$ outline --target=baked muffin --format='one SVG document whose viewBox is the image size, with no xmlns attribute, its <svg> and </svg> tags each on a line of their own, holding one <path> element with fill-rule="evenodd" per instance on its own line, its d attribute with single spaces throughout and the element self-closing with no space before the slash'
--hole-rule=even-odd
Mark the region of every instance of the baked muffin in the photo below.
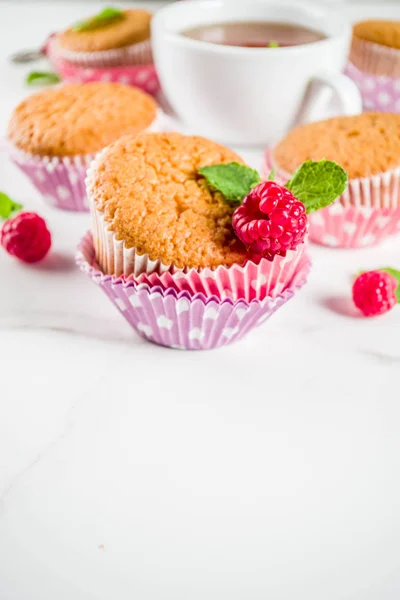
<svg viewBox="0 0 400 600">
<path fill-rule="evenodd" d="M 63 208 L 84 209 L 86 197 L 84 183 L 87 165 L 96 153 L 115 140 L 127 133 L 136 135 L 154 125 L 158 108 L 152 98 L 140 90 L 117 83 L 99 83 L 73 84 L 45 90 L 28 97 L 19 104 L 14 111 L 9 122 L 7 134 L 11 147 L 11 154 L 17 164 L 28 176 L 48 201 Z"/>
<path fill-rule="evenodd" d="M 151 13 L 142 9 L 129 9 L 125 10 L 111 9 L 104 9 L 99 14 L 74 24 L 66 30 L 58 34 L 56 40 L 56 52 L 63 58 L 76 65 L 93 67 L 114 66 L 137 64 L 148 64 L 152 63 L 150 40 L 150 31 Z"/>
<path fill-rule="evenodd" d="M 288 180 L 297 167 L 306 160 L 319 160 L 323 158 L 337 162 L 347 171 L 349 179 L 347 189 L 334 204 L 310 216 L 310 239 L 316 242 L 338 247 L 356 247 L 376 244 L 388 236 L 398 231 L 400 219 L 399 199 L 400 153 L 400 115 L 388 113 L 371 113 L 354 116 L 334 118 L 298 127 L 292 131 L 271 150 L 266 153 L 267 168 L 275 168 L 282 179 Z"/>
<path fill-rule="evenodd" d="M 206 167 L 227 168 L 251 177 L 245 186 L 252 194 L 263 185 L 255 171 L 245 167 L 242 158 L 232 151 L 214 142 L 198 136 L 185 136 L 178 133 L 145 133 L 138 136 L 125 136 L 104 149 L 96 158 L 88 171 L 87 190 L 92 216 L 92 233 L 83 239 L 78 256 L 78 264 L 104 291 L 138 333 L 155 342 L 168 346 L 192 349 L 208 349 L 237 340 L 253 327 L 263 322 L 304 284 L 309 268 L 303 241 L 294 249 L 275 256 L 272 261 L 264 257 L 255 259 L 250 247 L 239 240 L 232 217 L 239 205 L 243 207 L 251 193 L 245 191 L 238 200 L 233 192 L 231 198 L 216 185 L 210 183 L 205 174 Z M 301 220 L 299 210 L 296 217 Z"/>
<path fill-rule="evenodd" d="M 362 72 L 369 74 L 396 78 L 400 77 L 400 22 L 387 20 L 367 20 L 355 24 L 353 28 L 353 36 L 350 57 L 350 62 L 358 69 Z"/>
</svg>

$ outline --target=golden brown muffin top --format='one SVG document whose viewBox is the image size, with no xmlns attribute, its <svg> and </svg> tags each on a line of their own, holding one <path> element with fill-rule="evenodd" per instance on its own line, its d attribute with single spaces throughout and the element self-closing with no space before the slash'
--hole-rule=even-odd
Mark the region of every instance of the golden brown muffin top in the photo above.
<svg viewBox="0 0 400 600">
<path fill-rule="evenodd" d="M 111 21 L 96 29 L 79 31 L 71 27 L 57 36 L 58 42 L 61 47 L 66 50 L 78 52 L 87 52 L 100 51 L 125 47 L 146 40 L 150 38 L 150 23 L 152 15 L 148 11 L 139 9 L 123 10 L 124 18 Z"/>
<path fill-rule="evenodd" d="M 21 150 L 38 155 L 53 156 L 65 156 L 95 153 L 125 134 L 138 134 L 148 127 L 156 117 L 157 105 L 150 96 L 138 89 L 123 84 L 94 82 L 85 84 L 71 84 L 44 90 L 25 99 L 14 110 L 8 125 L 8 138 Z"/>
<path fill-rule="evenodd" d="M 123 240 L 127 248 L 135 247 L 139 254 L 148 254 L 152 260 L 160 259 L 165 264 L 173 263 L 178 267 L 213 267 L 245 262 L 246 256 L 245 248 L 236 237 L 232 228 L 231 219 L 234 208 L 219 193 L 208 188 L 205 181 L 197 172 L 200 167 L 235 161 L 243 164 L 243 160 L 232 151 L 216 143 L 198 136 L 186 136 L 176 133 L 148 133 L 135 137 L 131 136 L 122 138 L 107 148 L 98 159 L 88 186 L 88 192 L 97 209 L 104 213 L 105 218 L 118 240 Z"/>
<path fill-rule="evenodd" d="M 358 23 L 353 26 L 353 35 L 358 38 L 363 40 L 390 47 L 400 49 L 400 21 L 380 20 L 367 20 Z"/>
<path fill-rule="evenodd" d="M 278 167 L 282 168 L 289 173 L 293 172 L 300 164 L 309 159 L 316 160 L 326 159 L 335 161 L 347 171 L 350 179 L 381 173 L 399 166 L 400 162 L 400 115 L 389 113 L 375 113 L 371 112 L 355 116 L 339 117 L 300 126 L 291 131 L 275 148 L 273 152 L 273 157 Z"/>
</svg>

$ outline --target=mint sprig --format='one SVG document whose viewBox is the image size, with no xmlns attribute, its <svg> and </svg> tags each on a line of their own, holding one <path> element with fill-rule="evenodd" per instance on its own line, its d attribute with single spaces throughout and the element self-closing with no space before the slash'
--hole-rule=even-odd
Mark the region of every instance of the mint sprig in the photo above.
<svg viewBox="0 0 400 600">
<path fill-rule="evenodd" d="M 377 270 L 386 272 L 391 275 L 396 279 L 397 283 L 396 294 L 397 302 L 400 303 L 400 271 L 397 270 L 389 267 L 384 267 Z"/>
<path fill-rule="evenodd" d="M 269 48 L 277 48 L 279 47 L 279 43 L 277 41 L 273 40 L 271 40 L 268 45 Z"/>
<path fill-rule="evenodd" d="M 8 195 L 3 192 L 0 192 L 0 218 L 7 219 L 15 213 L 23 208 L 21 204 L 14 202 Z"/>
<path fill-rule="evenodd" d="M 328 206 L 330 204 L 343 193 L 346 188 L 348 177 L 346 171 L 335 162 L 324 159 L 317 162 L 309 160 L 299 166 L 290 180 L 286 183 L 285 187 L 291 191 L 295 197 L 305 204 L 307 214 Z"/>
<path fill-rule="evenodd" d="M 115 21 L 120 20 L 124 18 L 124 12 L 119 9 L 111 7 L 106 7 L 100 12 L 92 17 L 79 22 L 74 25 L 73 28 L 76 31 L 88 31 L 102 27 L 111 23 Z"/>
<path fill-rule="evenodd" d="M 228 202 L 235 204 L 240 204 L 244 197 L 249 193 L 251 189 L 261 181 L 260 177 L 257 171 L 235 162 L 225 164 L 221 164 L 203 167 L 198 170 L 198 173 L 206 179 L 208 185 L 221 193 Z"/>
<path fill-rule="evenodd" d="M 26 84 L 31 85 L 49 85 L 59 83 L 61 79 L 58 74 L 54 72 L 36 71 L 31 71 L 27 76 L 25 80 Z"/>
</svg>

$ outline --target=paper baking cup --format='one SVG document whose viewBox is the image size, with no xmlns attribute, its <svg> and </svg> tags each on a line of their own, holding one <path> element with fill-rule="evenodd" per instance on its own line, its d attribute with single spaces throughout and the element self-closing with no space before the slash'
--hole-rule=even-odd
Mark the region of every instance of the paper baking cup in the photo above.
<svg viewBox="0 0 400 600">
<path fill-rule="evenodd" d="M 152 53 L 150 40 L 143 41 L 126 47 L 108 50 L 92 52 L 78 52 L 67 50 L 61 47 L 56 36 L 51 42 L 51 46 L 49 50 L 55 58 L 59 58 L 65 60 L 78 66 L 99 68 L 120 66 L 133 65 L 149 65 L 153 63 Z"/>
<path fill-rule="evenodd" d="M 152 95 L 156 95 L 160 90 L 160 86 L 156 71 L 153 64 L 141 65 L 126 65 L 111 67 L 84 67 L 76 65 L 53 54 L 51 43 L 48 55 L 50 60 L 56 70 L 65 82 L 74 83 L 86 83 L 95 81 L 112 82 L 121 83 L 139 88 Z"/>
<path fill-rule="evenodd" d="M 11 159 L 24 173 L 38 190 L 47 204 L 54 207 L 66 210 L 87 212 L 89 209 L 86 196 L 85 179 L 88 166 L 93 159 L 94 155 L 67 157 L 42 157 L 23 152 L 13 147 L 9 147 Z"/>
<path fill-rule="evenodd" d="M 400 79 L 391 78 L 386 76 L 376 76 L 363 72 L 356 68 L 353 64 L 349 63 L 346 68 L 345 73 L 355 82 L 359 89 L 362 97 L 363 109 L 369 111 L 374 111 L 400 113 Z"/>
<path fill-rule="evenodd" d="M 139 255 L 134 248 L 126 248 L 124 242 L 117 239 L 113 231 L 109 230 L 103 214 L 95 209 L 90 199 L 89 191 L 89 203 L 91 208 L 95 250 L 98 262 L 104 273 L 128 278 L 133 277 L 141 282 L 167 289 L 173 288 L 177 291 L 186 291 L 191 294 L 202 293 L 206 295 L 216 295 L 219 299 L 230 298 L 234 300 L 243 299 L 247 301 L 278 295 L 289 286 L 304 257 L 306 244 L 301 244 L 296 251 L 288 251 L 286 257 L 276 256 L 272 262 L 263 258 L 257 263 L 249 260 L 243 266 L 235 264 L 230 267 L 220 266 L 214 269 L 209 268 L 195 269 L 180 269 L 173 264 L 165 265 L 160 260 L 152 261 L 147 254 Z"/>
<path fill-rule="evenodd" d="M 396 78 L 400 78 L 400 50 L 360 39 L 356 37 L 353 37 L 350 54 L 350 61 L 358 70 L 374 75 L 381 75 Z"/>
<path fill-rule="evenodd" d="M 311 241 L 332 247 L 355 248 L 375 245 L 392 235 L 399 232 L 400 224 L 400 166 L 386 172 L 369 177 L 350 179 L 344 193 L 330 206 L 309 215 L 309 236 Z M 277 169 L 277 180 L 287 182 L 291 175 L 278 167 L 274 161 L 271 149 L 266 148 L 264 168 L 267 173 L 273 168 Z"/>
<path fill-rule="evenodd" d="M 132 280 L 127 281 L 123 278 L 103 274 L 96 265 L 92 237 L 89 232 L 82 240 L 77 252 L 77 262 L 80 267 L 104 292 L 137 333 L 152 342 L 177 349 L 200 350 L 212 349 L 239 340 L 252 329 L 262 324 L 281 306 L 294 296 L 306 281 L 310 266 L 309 262 L 305 263 L 299 273 L 295 284 L 274 298 L 267 297 L 262 301 L 254 300 L 249 303 L 243 300 L 235 302 L 229 299 L 221 301 L 214 296 L 207 297 L 201 294 L 191 296 L 186 292 L 177 293 L 174 289 L 164 291 L 160 288 L 136 283 Z"/>
</svg>

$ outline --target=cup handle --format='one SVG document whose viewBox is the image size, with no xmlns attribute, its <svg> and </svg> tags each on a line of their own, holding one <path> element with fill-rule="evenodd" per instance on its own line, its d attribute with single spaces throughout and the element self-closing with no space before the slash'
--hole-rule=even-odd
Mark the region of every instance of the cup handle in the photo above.
<svg viewBox="0 0 400 600">
<path fill-rule="evenodd" d="M 361 95 L 357 86 L 350 78 L 343 74 L 339 73 L 329 74 L 316 75 L 310 82 L 306 90 L 302 103 L 293 123 L 292 127 L 302 124 L 322 119 L 326 116 L 326 108 L 333 96 L 340 106 L 339 110 L 335 113 L 346 116 L 360 114 L 362 111 L 362 102 Z"/>
</svg>

